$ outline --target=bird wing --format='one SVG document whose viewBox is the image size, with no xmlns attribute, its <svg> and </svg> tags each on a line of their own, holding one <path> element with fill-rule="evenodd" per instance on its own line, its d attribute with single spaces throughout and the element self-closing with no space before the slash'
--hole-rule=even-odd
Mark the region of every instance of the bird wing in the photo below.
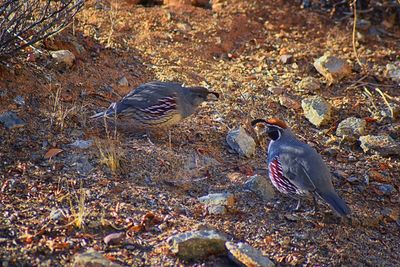
<svg viewBox="0 0 400 267">
<path fill-rule="evenodd" d="M 176 111 L 177 105 L 177 88 L 178 84 L 172 83 L 152 82 L 140 86 L 133 90 L 118 102 L 115 104 L 114 109 L 118 115 L 125 116 L 134 113 L 142 113 L 149 118 L 153 117 L 158 118 L 165 116 L 172 112 Z"/>
<path fill-rule="evenodd" d="M 279 156 L 279 160 L 282 167 L 282 173 L 284 177 L 285 177 L 298 188 L 302 191 L 315 191 L 316 187 L 314 183 L 311 178 L 309 173 L 304 165 L 304 161 L 302 160 L 302 156 L 301 154 L 282 152 Z"/>
</svg>

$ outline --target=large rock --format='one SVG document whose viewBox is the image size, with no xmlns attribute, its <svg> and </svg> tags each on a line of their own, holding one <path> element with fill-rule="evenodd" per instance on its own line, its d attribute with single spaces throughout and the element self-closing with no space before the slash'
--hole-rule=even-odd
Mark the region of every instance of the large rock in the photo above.
<svg viewBox="0 0 400 267">
<path fill-rule="evenodd" d="M 320 74 L 324 76 L 328 82 L 329 85 L 339 82 L 340 80 L 351 73 L 351 67 L 346 61 L 331 55 L 327 52 L 325 55 L 319 58 L 314 62 L 314 66 Z"/>
<path fill-rule="evenodd" d="M 19 118 L 18 117 L 15 112 L 10 111 L 0 114 L 0 123 L 2 123 L 3 124 L 5 128 L 10 129 L 22 127 L 25 125 L 25 122 L 23 121 Z"/>
<path fill-rule="evenodd" d="M 274 198 L 275 194 L 274 189 L 273 189 L 271 184 L 268 182 L 266 177 L 258 175 L 253 175 L 255 176 L 252 176 L 246 181 L 244 185 L 246 189 L 248 189 L 252 191 L 259 197 L 264 201 L 268 201 Z"/>
<path fill-rule="evenodd" d="M 380 135 L 376 136 L 372 135 L 368 135 L 364 136 L 361 136 L 359 139 L 361 143 L 361 148 L 362 148 L 364 152 L 372 151 L 379 154 L 383 156 L 398 155 L 400 154 L 400 145 L 392 138 L 388 135 Z"/>
<path fill-rule="evenodd" d="M 171 251 L 179 257 L 185 260 L 194 260 L 203 259 L 209 256 L 214 255 L 221 255 L 226 253 L 225 241 L 227 241 L 225 237 L 213 230 L 202 230 L 196 231 L 187 232 L 175 235 L 167 239 L 168 244 L 170 245 Z"/>
<path fill-rule="evenodd" d="M 391 64 L 387 64 L 386 67 L 386 76 L 387 76 L 394 81 L 400 83 L 400 61 L 398 61 L 396 62 Z"/>
<path fill-rule="evenodd" d="M 323 98 L 319 96 L 311 96 L 302 100 L 302 104 L 301 105 L 303 109 L 305 117 L 313 124 L 318 127 L 328 123 L 330 121 L 331 117 L 331 105 Z"/>
<path fill-rule="evenodd" d="M 246 130 L 242 127 L 239 127 L 229 132 L 226 138 L 226 140 L 229 146 L 237 153 L 242 156 L 249 158 L 254 155 L 256 146 L 256 144 L 254 140 L 251 136 L 247 134 Z"/>
<path fill-rule="evenodd" d="M 121 267 L 121 265 L 114 263 L 106 258 L 104 256 L 97 252 L 92 249 L 89 249 L 89 250 L 81 254 L 77 254 L 74 258 L 74 260 L 72 266 L 75 267 Z"/>
<path fill-rule="evenodd" d="M 226 242 L 226 246 L 228 250 L 228 254 L 229 258 L 240 266 L 253 267 L 274 267 L 275 265 L 270 259 L 262 255 L 262 253 L 258 250 L 245 243 L 238 243 L 236 244 L 232 242 Z"/>
<path fill-rule="evenodd" d="M 363 119 L 354 117 L 350 117 L 340 122 L 338 126 L 336 131 L 336 135 L 345 138 L 343 139 L 355 140 L 360 136 L 364 134 L 365 133 L 366 125 L 366 121 Z"/>
</svg>

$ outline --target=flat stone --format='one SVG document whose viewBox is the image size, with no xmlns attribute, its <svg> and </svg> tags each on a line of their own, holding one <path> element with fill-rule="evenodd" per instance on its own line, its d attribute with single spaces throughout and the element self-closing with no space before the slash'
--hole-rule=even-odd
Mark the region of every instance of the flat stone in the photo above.
<svg viewBox="0 0 400 267">
<path fill-rule="evenodd" d="M 226 138 L 226 140 L 229 146 L 237 153 L 242 156 L 249 158 L 253 156 L 255 152 L 256 144 L 254 140 L 251 136 L 247 134 L 246 130 L 242 127 L 239 127 L 229 132 Z"/>
<path fill-rule="evenodd" d="M 351 74 L 351 68 L 349 64 L 344 60 L 334 56 L 332 56 L 328 53 L 327 53 L 323 56 L 319 58 L 314 62 L 314 66 L 319 73 L 325 77 L 328 82 L 328 86 L 334 83 L 338 83 L 341 79 Z"/>
<path fill-rule="evenodd" d="M 104 237 L 103 241 L 104 241 L 106 245 L 115 245 L 121 243 L 124 238 L 125 238 L 125 233 L 123 232 L 119 232 L 121 233 L 114 233 L 110 234 L 105 237 Z"/>
<path fill-rule="evenodd" d="M 249 177 L 249 179 L 245 182 L 244 187 L 247 189 L 252 191 L 259 197 L 264 201 L 268 201 L 274 198 L 275 194 L 274 190 L 272 186 L 266 177 L 259 175 L 256 175 Z"/>
<path fill-rule="evenodd" d="M 235 202 L 234 196 L 232 194 L 228 193 L 213 193 L 215 194 L 210 194 L 205 196 L 199 197 L 198 200 L 204 204 L 211 206 L 220 206 L 233 207 Z"/>
<path fill-rule="evenodd" d="M 361 136 L 359 139 L 361 143 L 361 147 L 365 153 L 370 151 L 374 152 L 383 156 L 398 155 L 400 154 L 400 146 L 398 142 L 397 142 L 392 138 L 388 135 L 376 135 L 378 136 L 371 135 L 367 135 L 365 136 Z"/>
<path fill-rule="evenodd" d="M 101 254 L 92 249 L 90 249 L 82 254 L 78 254 L 74 256 L 74 260 L 72 266 L 75 267 L 120 267 L 121 265 L 114 263 L 106 258 Z"/>
<path fill-rule="evenodd" d="M 356 140 L 357 138 L 365 133 L 366 125 L 366 121 L 363 119 L 354 117 L 350 117 L 340 122 L 338 126 L 336 131 L 336 135 L 350 140 Z"/>
<path fill-rule="evenodd" d="M 325 99 L 320 96 L 311 96 L 302 100 L 302 104 L 301 105 L 303 109 L 305 117 L 313 124 L 318 127 L 326 124 L 330 121 L 331 117 L 331 106 Z"/>
<path fill-rule="evenodd" d="M 5 128 L 10 129 L 23 127 L 25 124 L 26 123 L 19 118 L 18 118 L 15 112 L 11 111 L 7 111 L 7 112 L 0 114 L 0 123 L 2 123 L 3 124 Z"/>
<path fill-rule="evenodd" d="M 396 82 L 400 83 L 400 61 L 396 61 L 398 62 L 391 63 L 386 65 L 386 76 Z"/>
<path fill-rule="evenodd" d="M 214 215 L 222 215 L 227 213 L 227 208 L 225 206 L 219 205 L 211 205 L 213 206 L 208 206 L 207 209 L 208 213 Z"/>
<path fill-rule="evenodd" d="M 318 90 L 320 90 L 321 86 L 319 79 L 312 77 L 304 77 L 297 85 L 298 92 L 299 91 L 310 92 L 314 92 Z"/>
<path fill-rule="evenodd" d="M 198 231 L 192 231 L 179 234 L 170 237 L 167 241 L 170 246 L 171 251 L 179 257 L 185 260 L 197 260 L 206 258 L 212 255 L 221 255 L 226 254 L 226 248 L 225 246 L 226 238 L 217 232 L 213 230 L 200 230 Z"/>
<path fill-rule="evenodd" d="M 86 149 L 93 145 L 93 140 L 77 140 L 73 142 L 68 145 L 75 148 Z"/>
<path fill-rule="evenodd" d="M 226 242 L 225 246 L 228 250 L 228 257 L 233 261 L 240 266 L 253 267 L 273 267 L 276 265 L 267 257 L 266 257 L 258 250 L 245 243 L 240 243 L 242 242 L 236 244 L 232 242 Z"/>
</svg>

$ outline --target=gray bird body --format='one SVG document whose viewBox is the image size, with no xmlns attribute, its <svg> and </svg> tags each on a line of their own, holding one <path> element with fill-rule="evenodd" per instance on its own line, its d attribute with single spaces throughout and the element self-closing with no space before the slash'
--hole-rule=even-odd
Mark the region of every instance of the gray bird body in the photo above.
<svg viewBox="0 0 400 267">
<path fill-rule="evenodd" d="M 217 93 L 211 92 L 202 87 L 184 87 L 181 83 L 167 82 L 161 82 L 157 81 L 143 84 L 134 89 L 119 101 L 111 105 L 106 111 L 95 114 L 90 118 L 110 117 L 114 117 L 131 120 L 133 126 L 140 128 L 150 128 L 171 126 L 177 123 L 181 120 L 193 114 L 201 103 L 206 100 L 208 94 L 214 94 L 218 97 Z"/>
<path fill-rule="evenodd" d="M 267 122 L 271 134 L 274 130 L 276 132 L 270 135 L 274 137 L 271 141 L 268 148 L 268 155 L 267 160 L 270 180 L 280 192 L 290 195 L 295 198 L 299 198 L 304 195 L 310 194 L 314 194 L 318 196 L 328 203 L 337 213 L 343 216 L 350 214 L 350 210 L 346 203 L 339 197 L 334 188 L 331 179 L 331 173 L 321 157 L 316 150 L 307 144 L 299 141 L 289 128 L 284 128 L 274 125 L 269 126 Z"/>
</svg>

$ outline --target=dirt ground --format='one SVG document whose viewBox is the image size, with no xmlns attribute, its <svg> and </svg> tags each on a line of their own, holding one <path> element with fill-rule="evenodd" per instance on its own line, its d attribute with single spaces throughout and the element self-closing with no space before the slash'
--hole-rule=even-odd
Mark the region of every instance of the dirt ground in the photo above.
<svg viewBox="0 0 400 267">
<path fill-rule="evenodd" d="M 31 61 L 23 54 L 0 65 L 0 89 L 7 91 L 0 97 L 0 114 L 13 109 L 26 123 L 24 127 L 9 130 L 0 125 L 0 262 L 5 266 L 65 266 L 73 262 L 75 254 L 93 248 L 114 262 L 128 266 L 234 266 L 224 257 L 213 257 L 197 262 L 185 262 L 171 254 L 165 242 L 171 235 L 204 227 L 216 229 L 232 240 L 246 242 L 261 251 L 279 266 L 398 266 L 400 259 L 400 160 L 398 156 L 390 157 L 364 153 L 358 145 L 340 144 L 340 139 L 335 137 L 335 129 L 341 120 L 353 116 L 367 119 L 369 134 L 387 133 L 400 140 L 400 123 L 398 119 L 374 119 L 386 107 L 375 88 L 379 87 L 394 102 L 400 102 L 400 87 L 386 77 L 385 65 L 400 59 L 399 24 L 382 23 L 381 17 L 367 17 L 373 24 L 383 28 L 379 35 L 365 33 L 356 50 L 365 68 L 358 67 L 353 51 L 352 34 L 352 17 L 340 20 L 320 10 L 302 10 L 296 1 L 280 0 L 273 1 L 261 0 L 237 1 L 223 1 L 213 9 L 200 7 L 155 5 L 147 7 L 116 0 L 112 5 L 104 1 L 87 1 L 71 28 L 39 45 L 43 51 L 69 49 L 76 55 L 76 62 L 71 69 L 58 69 L 46 55 Z M 293 214 L 290 210 L 296 203 L 278 192 L 274 201 L 265 203 L 243 188 L 243 183 L 253 174 L 266 175 L 265 152 L 266 141 L 260 140 L 255 157 L 246 159 L 230 152 L 225 141 L 226 132 L 242 124 L 248 129 L 251 119 L 277 117 L 285 120 L 299 137 L 317 149 L 337 176 L 333 178 L 334 185 L 353 211 L 351 221 L 339 221 L 322 202 L 320 211 L 314 214 L 307 212 L 312 206 L 306 204 L 303 212 Z M 171 129 L 171 143 L 165 132 L 155 133 L 151 143 L 145 138 L 109 130 L 89 120 L 89 116 L 106 107 L 138 85 L 152 80 L 179 81 L 189 85 L 208 86 L 222 95 L 219 101 L 204 104 L 197 113 Z M 352 63 L 352 74 L 337 84 L 329 86 L 321 75 L 313 68 L 312 63 L 327 51 Z M 334 109 L 332 121 L 326 126 L 317 129 L 304 116 L 299 105 L 303 98 L 312 94 L 321 95 L 331 103 Z M 223 215 L 209 215 L 196 198 L 215 192 L 229 192 L 234 194 L 237 202 L 234 209 Z M 315 93 L 299 91 L 296 84 L 306 77 L 314 77 L 321 82 L 321 89 Z M 125 232 L 126 240 L 116 245 L 106 245 L 102 238 L 114 232 Z M 93 146 L 84 149 L 70 147 L 75 140 L 94 140 Z M 390 195 L 380 191 L 375 182 L 391 184 L 395 189 Z M 293 55 L 293 63 L 282 64 L 280 55 Z M 25 105 L 18 105 L 12 100 L 17 96 L 24 96 Z M 130 86 L 122 86 L 117 83 L 122 76 L 127 78 Z M 372 92 L 368 98 L 364 88 Z M 116 164 L 113 171 L 110 162 Z"/>
</svg>

